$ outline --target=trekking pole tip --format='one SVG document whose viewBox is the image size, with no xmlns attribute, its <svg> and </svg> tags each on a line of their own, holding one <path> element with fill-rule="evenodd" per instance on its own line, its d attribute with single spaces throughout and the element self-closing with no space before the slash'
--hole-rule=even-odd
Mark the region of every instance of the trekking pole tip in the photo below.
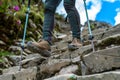
<svg viewBox="0 0 120 80">
<path fill-rule="evenodd" d="M 93 35 L 89 35 L 89 40 L 93 40 L 94 38 L 94 36 Z"/>
</svg>

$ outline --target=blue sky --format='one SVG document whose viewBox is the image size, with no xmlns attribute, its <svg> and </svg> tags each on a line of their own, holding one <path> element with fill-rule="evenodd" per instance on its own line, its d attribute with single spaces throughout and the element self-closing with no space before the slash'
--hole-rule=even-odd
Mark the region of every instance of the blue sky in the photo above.
<svg viewBox="0 0 120 80">
<path fill-rule="evenodd" d="M 119 24 L 120 22 L 120 0 L 86 0 L 87 8 L 88 13 L 90 21 L 91 20 L 95 20 L 107 22 L 114 26 L 115 25 Z M 76 0 L 76 6 L 79 13 L 80 14 L 81 24 L 84 24 L 85 20 L 86 22 L 86 17 L 84 7 L 83 0 Z M 63 15 L 66 15 L 66 13 L 63 6 L 63 1 L 62 1 L 58 8 L 57 7 L 57 11 L 56 12 Z"/>
</svg>

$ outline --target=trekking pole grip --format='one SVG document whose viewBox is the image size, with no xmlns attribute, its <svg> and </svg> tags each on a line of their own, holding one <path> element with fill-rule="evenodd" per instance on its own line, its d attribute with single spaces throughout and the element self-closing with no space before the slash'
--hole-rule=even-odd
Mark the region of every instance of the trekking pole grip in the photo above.
<svg viewBox="0 0 120 80">
<path fill-rule="evenodd" d="M 28 6 L 30 9 L 30 4 L 31 0 L 28 0 Z"/>
</svg>

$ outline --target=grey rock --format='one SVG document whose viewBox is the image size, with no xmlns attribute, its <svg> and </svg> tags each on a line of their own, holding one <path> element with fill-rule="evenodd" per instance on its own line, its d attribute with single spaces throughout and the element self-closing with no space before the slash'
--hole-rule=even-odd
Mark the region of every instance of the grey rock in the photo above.
<svg viewBox="0 0 120 80">
<path fill-rule="evenodd" d="M 114 28 L 119 27 L 120 27 L 120 23 L 116 25 L 115 24 Z"/>
<path fill-rule="evenodd" d="M 83 76 L 79 76 L 72 74 L 67 74 L 55 76 L 47 79 L 43 79 L 45 80 L 119 80 L 120 78 L 120 71 L 111 71 L 113 72 L 109 72 L 98 74 L 89 75 Z M 72 78 L 73 79 L 71 79 L 71 78 Z"/>
<path fill-rule="evenodd" d="M 90 53 L 92 48 L 91 45 L 86 45 L 88 46 L 83 46 L 76 50 L 72 51 L 68 50 L 60 54 L 63 54 L 59 56 L 61 57 L 59 58 L 66 59 L 72 59 L 82 55 L 84 52 L 84 54 L 88 54 L 90 50 Z"/>
<path fill-rule="evenodd" d="M 37 70 L 37 68 L 35 66 L 34 68 L 30 68 L 19 72 L 15 74 L 14 73 L 14 78 L 17 80 L 36 80 Z M 22 76 L 22 77 L 21 78 L 21 76 Z"/>
<path fill-rule="evenodd" d="M 71 65 L 69 66 L 68 66 L 64 68 L 62 68 L 58 74 L 60 75 L 65 74 L 69 74 L 67 73 L 71 74 L 69 73 L 73 74 L 72 73 L 76 74 L 77 72 L 78 70 L 79 72 L 79 68 L 78 65 Z"/>
<path fill-rule="evenodd" d="M 96 29 L 92 31 L 92 34 L 97 34 L 103 32 L 105 32 L 107 30 L 103 28 L 99 28 L 101 29 Z"/>
<path fill-rule="evenodd" d="M 19 66 L 15 66 L 17 67 L 12 67 L 8 69 L 6 69 L 3 71 L 3 75 L 0 76 L 0 80 L 36 80 L 37 68 L 35 67 L 30 68 L 26 69 L 21 69 L 21 71 L 19 71 Z"/>
<path fill-rule="evenodd" d="M 55 20 L 57 24 L 58 26 L 59 24 L 59 26 L 63 31 L 61 32 L 67 33 L 70 29 L 70 24 L 69 23 L 65 23 L 64 21 Z"/>
<path fill-rule="evenodd" d="M 59 71 L 61 68 L 66 66 L 70 64 L 71 62 L 71 60 L 69 59 L 49 59 L 48 62 L 44 63 L 40 66 L 42 74 L 43 73 L 50 73 L 48 74 L 52 73 L 50 74 L 57 72 L 55 71 Z"/>
<path fill-rule="evenodd" d="M 29 21 L 30 23 L 30 27 L 34 29 L 38 28 L 37 27 L 35 23 L 30 19 Z"/>
<path fill-rule="evenodd" d="M 8 59 L 10 58 L 3 56 L 0 58 L 4 61 L 1 62 L 1 68 L 7 68 L 11 66 L 12 64 L 13 66 L 13 62 Z"/>
<path fill-rule="evenodd" d="M 105 71 L 112 70 L 114 68 L 115 69 L 116 67 L 116 69 L 120 67 L 120 46 L 112 48 L 96 51 L 98 52 L 93 52 L 89 54 L 84 56 L 83 59 L 84 63 L 88 69 L 89 69 L 91 73 L 96 73 Z"/>
<path fill-rule="evenodd" d="M 5 75 L 0 75 L 0 80 L 13 80 L 13 75 L 11 74 L 3 74 Z"/>
<path fill-rule="evenodd" d="M 80 76 L 76 79 L 78 80 L 119 80 L 120 78 L 120 72 L 118 71 L 119 72 L 115 71 L 117 72 L 114 71 L 112 72 L 108 72 L 100 74 L 97 74 L 85 76 L 80 77 Z"/>
<path fill-rule="evenodd" d="M 26 59 L 22 60 L 22 67 L 26 68 L 36 66 L 41 64 L 43 60 L 44 61 L 46 58 L 43 57 L 39 54 L 31 54 L 27 56 L 26 55 Z"/>
<path fill-rule="evenodd" d="M 96 48 L 102 49 L 115 47 L 116 46 L 120 45 L 120 41 L 119 43 L 120 39 L 120 34 L 116 34 L 111 36 L 110 36 L 98 41 L 96 45 Z"/>
<path fill-rule="evenodd" d="M 21 52 L 21 47 L 17 46 L 10 46 L 9 49 L 10 51 L 16 54 L 20 54 Z"/>
<path fill-rule="evenodd" d="M 6 45 L 6 43 L 0 40 L 0 45 Z"/>
<path fill-rule="evenodd" d="M 51 78 L 45 79 L 43 80 L 71 80 L 71 79 L 69 78 L 75 78 L 73 79 L 72 80 L 75 80 L 76 80 L 77 76 L 74 74 L 62 74 L 64 75 L 59 75 Z"/>
<path fill-rule="evenodd" d="M 8 49 L 15 51 L 20 51 L 21 49 L 21 47 L 15 46 L 10 46 L 10 48 Z"/>
<path fill-rule="evenodd" d="M 85 64 L 84 65 L 83 61 L 80 61 L 81 66 L 80 64 L 81 68 L 81 75 L 83 76 L 87 74 L 88 72 L 86 71 L 88 71 Z"/>
<path fill-rule="evenodd" d="M 12 56 L 9 56 L 9 60 L 10 60 L 15 64 L 13 65 L 18 66 L 21 58 L 21 56 L 14 55 L 10 55 Z M 22 60 L 25 59 L 25 56 L 22 56 Z"/>
<path fill-rule="evenodd" d="M 55 34 L 57 39 L 61 40 L 67 36 L 66 34 L 58 33 Z"/>
<path fill-rule="evenodd" d="M 61 49 L 65 47 L 67 47 L 68 43 L 64 41 L 59 41 L 61 42 L 56 42 L 55 45 L 56 46 L 54 50 L 53 48 L 54 51 L 60 49 Z"/>
<path fill-rule="evenodd" d="M 104 39 L 105 38 L 116 34 L 120 34 L 120 27 L 116 27 L 118 28 L 112 28 L 107 31 L 102 32 L 94 35 L 94 39 L 101 40 L 99 39 Z"/>
<path fill-rule="evenodd" d="M 11 73 L 19 72 L 19 66 L 14 66 L 16 67 L 9 67 L 8 69 L 4 69 L 3 72 L 3 74 L 13 74 Z"/>
<path fill-rule="evenodd" d="M 94 38 L 94 40 L 100 40 L 105 38 L 116 34 L 120 34 L 120 27 L 113 27 L 106 29 L 107 28 L 103 29 L 105 28 L 101 29 L 97 29 L 92 31 Z M 84 40 L 88 40 L 89 38 L 88 34 L 88 30 L 86 29 L 85 29 L 82 34 Z"/>
<path fill-rule="evenodd" d="M 71 58 L 72 63 L 76 63 L 81 61 L 81 59 L 79 55 L 78 57 L 76 57 L 72 59 Z"/>
</svg>

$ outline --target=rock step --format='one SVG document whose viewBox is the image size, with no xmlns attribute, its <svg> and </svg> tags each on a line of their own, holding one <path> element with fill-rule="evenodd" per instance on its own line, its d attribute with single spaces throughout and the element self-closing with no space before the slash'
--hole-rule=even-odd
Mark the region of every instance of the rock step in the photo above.
<svg viewBox="0 0 120 80">
<path fill-rule="evenodd" d="M 7 69 L 3 71 L 3 75 L 0 75 L 0 80 L 36 80 L 37 70 L 37 68 L 35 67 L 30 68 L 26 69 L 21 69 L 21 71 L 19 71 L 19 67 L 17 66 L 15 67 L 14 67 Z"/>
<path fill-rule="evenodd" d="M 83 46 L 76 50 L 72 51 L 68 50 L 67 48 L 56 51 L 56 53 L 53 53 L 53 54 L 52 58 L 63 59 L 72 59 L 77 57 L 83 54 L 83 53 L 88 54 L 86 53 L 92 52 L 92 46 L 90 45 L 85 45 L 87 46 Z M 64 51 L 63 52 L 63 50 L 64 50 Z"/>
<path fill-rule="evenodd" d="M 99 74 L 90 75 L 84 76 L 79 76 L 72 74 L 68 74 L 56 76 L 51 78 L 45 79 L 43 80 L 120 80 L 120 71 L 110 71 L 112 72 L 107 72 Z"/>
<path fill-rule="evenodd" d="M 91 73 L 95 73 L 102 72 L 114 69 L 120 68 L 120 46 L 116 46 L 116 47 L 105 49 L 90 53 L 90 54 L 83 56 L 82 60 L 86 66 L 87 68 L 90 72 Z"/>
<path fill-rule="evenodd" d="M 99 32 L 93 33 L 94 39 L 95 40 L 100 40 L 105 38 L 116 34 L 120 34 L 120 27 L 116 27 L 114 28 L 115 27 L 111 28 L 108 30 L 104 30 L 103 32 Z M 88 34 L 86 34 L 84 35 L 83 33 L 83 38 L 86 40 L 88 40 Z"/>
<path fill-rule="evenodd" d="M 94 34 L 94 39 L 96 40 L 100 40 L 105 38 L 116 34 L 120 34 L 120 27 L 116 27 L 118 28 L 111 28 L 110 30 L 106 31 L 100 33 Z"/>
</svg>

